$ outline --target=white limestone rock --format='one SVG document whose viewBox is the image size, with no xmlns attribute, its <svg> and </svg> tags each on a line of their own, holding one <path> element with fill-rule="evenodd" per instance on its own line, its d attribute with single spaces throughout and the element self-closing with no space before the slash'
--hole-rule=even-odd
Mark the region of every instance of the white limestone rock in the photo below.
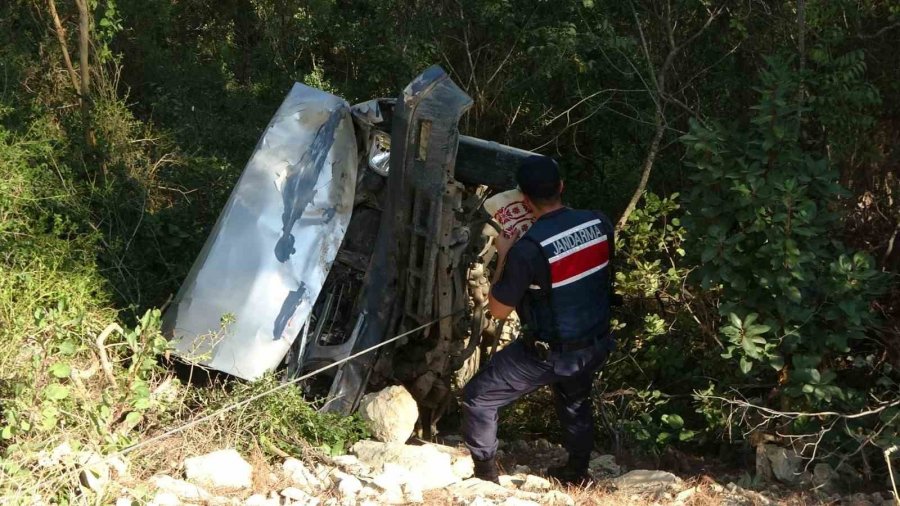
<svg viewBox="0 0 900 506">
<path fill-rule="evenodd" d="M 223 449 L 208 454 L 190 458 L 184 461 L 186 480 L 201 486 L 214 489 L 237 490 L 251 487 L 253 470 L 251 465 L 243 459 L 235 449 Z"/>
<path fill-rule="evenodd" d="M 371 468 L 375 473 L 383 472 L 386 464 L 393 464 L 419 477 L 422 490 L 429 490 L 446 487 L 451 484 L 459 482 L 461 478 L 460 474 L 471 474 L 471 459 L 465 458 L 463 453 L 451 448 L 430 444 L 426 444 L 418 446 L 364 440 L 356 443 L 351 450 L 360 460 Z M 465 464 L 462 460 L 469 460 L 469 465 Z"/>
<path fill-rule="evenodd" d="M 180 506 L 181 502 L 179 498 L 174 494 L 170 492 L 158 492 L 149 503 L 149 506 Z"/>
<path fill-rule="evenodd" d="M 288 487 L 281 491 L 280 495 L 285 499 L 286 504 L 291 504 L 295 506 L 318 506 L 320 502 L 319 498 L 314 497 L 300 489 L 293 487 Z"/>
<path fill-rule="evenodd" d="M 404 386 L 391 386 L 380 391 L 364 396 L 360 402 L 359 414 L 367 423 L 374 437 L 380 441 L 390 443 L 404 443 L 411 436 L 418 418 L 418 409 L 415 401 Z"/>
<path fill-rule="evenodd" d="M 414 504 L 419 504 L 424 503 L 424 494 L 420 483 L 417 480 L 408 482 L 403 485 L 402 490 L 406 502 Z"/>
<path fill-rule="evenodd" d="M 280 506 L 280 501 L 275 498 L 269 498 L 262 494 L 253 494 L 244 501 L 244 506 Z"/>
<path fill-rule="evenodd" d="M 109 483 L 111 479 L 111 467 L 108 461 L 98 454 L 93 452 L 80 452 L 77 456 L 77 460 L 80 467 L 79 478 L 82 486 L 98 494 L 102 494 Z"/>
<path fill-rule="evenodd" d="M 539 502 L 545 506 L 575 506 L 575 502 L 573 498 L 567 494 L 558 490 L 552 490 L 543 496 Z"/>
<path fill-rule="evenodd" d="M 674 499 L 676 503 L 682 504 L 685 503 L 695 495 L 698 491 L 698 487 L 694 486 L 681 491 L 677 494 Z"/>
<path fill-rule="evenodd" d="M 519 487 L 519 489 L 528 492 L 544 492 L 550 490 L 552 486 L 551 482 L 545 478 L 533 475 L 526 475 L 524 482 Z"/>
<path fill-rule="evenodd" d="M 457 499 L 458 502 L 465 502 L 480 498 L 502 501 L 512 497 L 523 500 L 536 502 L 540 503 L 544 497 L 544 494 L 523 491 L 505 487 L 495 483 L 474 478 L 470 478 L 461 482 L 454 484 L 447 488 L 447 492 Z"/>
<path fill-rule="evenodd" d="M 180 500 L 190 502 L 199 502 L 208 501 L 211 496 L 206 490 L 192 483 L 182 480 L 176 479 L 166 475 L 155 475 L 150 480 L 151 484 L 159 491 L 175 494 Z"/>
<path fill-rule="evenodd" d="M 364 488 L 360 480 L 354 476 L 336 469 L 332 471 L 331 475 L 337 484 L 338 492 L 342 499 L 353 498 Z"/>
<path fill-rule="evenodd" d="M 308 466 L 301 461 L 295 458 L 287 458 L 282 465 L 282 471 L 295 487 L 307 493 L 313 494 L 328 487 Z"/>
<path fill-rule="evenodd" d="M 500 506 L 541 506 L 540 503 L 530 500 L 521 499 L 517 497 L 509 497 L 502 502 Z"/>
</svg>

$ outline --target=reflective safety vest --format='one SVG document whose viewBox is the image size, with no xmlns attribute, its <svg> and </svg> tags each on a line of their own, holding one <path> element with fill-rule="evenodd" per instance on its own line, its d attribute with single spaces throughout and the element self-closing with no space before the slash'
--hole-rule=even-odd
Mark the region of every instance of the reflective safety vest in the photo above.
<svg viewBox="0 0 900 506">
<path fill-rule="evenodd" d="M 566 208 L 540 217 L 522 238 L 538 246 L 548 264 L 549 279 L 544 275 L 538 284 L 531 285 L 523 300 L 523 326 L 526 336 L 549 342 L 575 341 L 604 337 L 609 331 L 611 285 L 611 270 L 609 266 L 612 251 L 613 229 L 609 219 L 597 212 Z"/>
</svg>

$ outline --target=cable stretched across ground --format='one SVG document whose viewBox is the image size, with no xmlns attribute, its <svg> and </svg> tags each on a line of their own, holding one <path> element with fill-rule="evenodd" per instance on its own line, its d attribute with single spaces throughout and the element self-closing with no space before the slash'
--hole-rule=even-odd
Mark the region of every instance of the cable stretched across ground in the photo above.
<svg viewBox="0 0 900 506">
<path fill-rule="evenodd" d="M 361 350 L 342 359 L 334 362 L 301 376 L 281 384 L 268 390 L 219 409 L 209 414 L 132 445 L 116 452 L 112 455 L 124 455 L 157 442 L 203 423 L 223 414 L 243 406 L 335 367 L 401 339 L 461 312 L 461 310 L 437 318 L 420 326 L 392 337 L 368 348 Z"/>
</svg>

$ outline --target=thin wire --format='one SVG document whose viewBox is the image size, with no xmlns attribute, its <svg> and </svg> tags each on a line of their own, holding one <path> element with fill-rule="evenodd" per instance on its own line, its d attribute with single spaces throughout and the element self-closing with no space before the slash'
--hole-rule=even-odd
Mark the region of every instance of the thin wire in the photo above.
<svg viewBox="0 0 900 506">
<path fill-rule="evenodd" d="M 418 327 L 398 335 L 332 363 L 304 375 L 281 384 L 266 391 L 220 409 L 210 414 L 177 427 L 158 435 L 125 448 L 111 455 L 124 455 L 131 452 L 176 434 L 257 400 L 344 363 L 430 326 L 463 311 L 460 310 L 437 318 Z"/>
</svg>

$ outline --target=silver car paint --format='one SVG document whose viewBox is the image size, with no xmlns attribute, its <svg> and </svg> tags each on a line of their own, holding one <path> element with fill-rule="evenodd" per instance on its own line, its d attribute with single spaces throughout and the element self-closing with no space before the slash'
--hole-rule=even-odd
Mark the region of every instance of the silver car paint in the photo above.
<svg viewBox="0 0 900 506">
<path fill-rule="evenodd" d="M 296 338 L 304 335 L 303 329 L 339 249 L 352 213 L 358 162 L 357 147 L 349 105 L 334 95 L 296 83 L 267 127 L 195 263 L 165 317 L 164 329 L 172 340 L 178 357 L 249 380 L 277 367 Z"/>
</svg>

